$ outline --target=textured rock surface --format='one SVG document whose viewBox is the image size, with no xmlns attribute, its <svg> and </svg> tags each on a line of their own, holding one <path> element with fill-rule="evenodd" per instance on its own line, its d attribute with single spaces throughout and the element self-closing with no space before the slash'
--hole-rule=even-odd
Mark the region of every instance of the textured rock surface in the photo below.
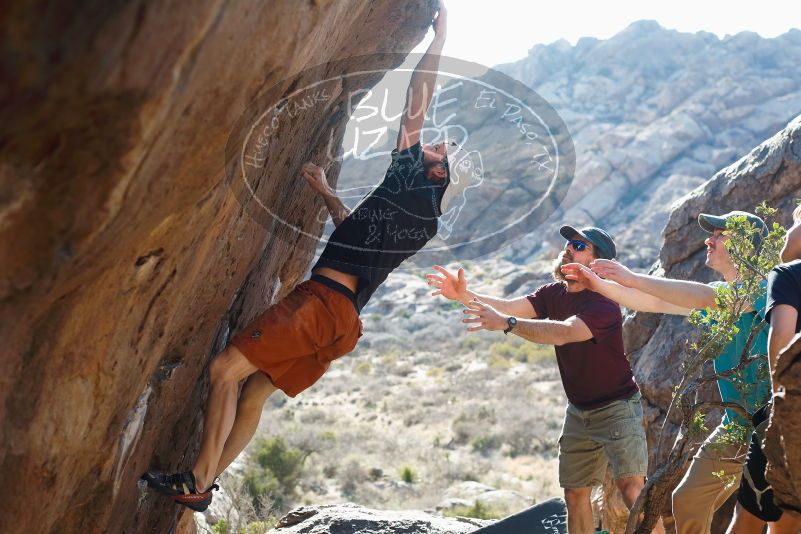
<svg viewBox="0 0 801 534">
<path fill-rule="evenodd" d="M 697 215 L 702 212 L 723 213 L 736 209 L 753 211 L 756 204 L 763 200 L 780 210 L 779 222 L 786 225 L 790 223 L 795 198 L 801 197 L 801 117 L 797 117 L 784 129 L 751 151 L 748 155 L 719 172 L 704 184 L 685 196 L 672 211 L 664 233 L 664 243 L 653 272 L 673 278 L 695 280 L 704 282 L 715 279 L 715 273 L 704 265 L 704 234 L 697 223 Z M 673 385 L 678 383 L 680 360 L 685 340 L 691 335 L 691 328 L 683 317 L 637 313 L 627 318 L 624 328 L 624 340 L 639 384 L 643 393 L 649 448 L 653 456 L 662 418 L 670 402 Z M 675 435 L 678 421 L 668 422 L 664 440 L 670 443 Z M 656 465 L 660 459 L 651 457 L 651 465 Z M 716 395 L 715 390 L 709 390 L 708 395 Z"/>
<path fill-rule="evenodd" d="M 467 518 L 445 518 L 418 511 L 404 511 L 396 512 L 370 509 L 355 505 L 339 505 L 302 507 L 292 511 L 278 522 L 280 527 L 270 532 L 278 533 L 321 534 L 334 532 L 344 534 L 367 532 L 374 534 L 458 534 L 471 532 L 492 522 Z"/>
<path fill-rule="evenodd" d="M 782 506 L 795 511 L 801 514 L 801 423 L 798 416 L 801 405 L 801 335 L 797 335 L 785 352 L 780 355 L 774 378 L 783 392 L 774 397 L 774 405 L 770 424 L 766 435 L 765 450 L 769 459 L 768 478 L 774 489 L 775 497 Z"/>
<path fill-rule="evenodd" d="M 201 379 L 205 365 L 232 332 L 300 280 L 313 253 L 313 243 L 271 233 L 254 223 L 226 186 L 224 147 L 234 122 L 262 90 L 310 66 L 377 51 L 407 52 L 422 38 L 433 13 L 429 1 L 214 2 L 94 2 L 76 6 L 43 0 L 14 5 L 2 10 L 0 114 L 0 330 L 0 478 L 4 487 L 0 508 L 0 530 L 7 532 L 167 532 L 175 527 L 180 509 L 168 500 L 137 491 L 137 476 L 148 467 L 186 468 L 194 457 L 205 387 Z M 302 221 L 303 230 L 319 234 L 320 224 L 302 218 L 313 195 L 294 175 L 301 162 L 321 152 L 329 136 L 340 140 L 347 114 L 335 111 L 346 99 L 335 93 L 327 111 L 287 126 L 273 151 L 257 196 L 281 215 Z"/>
</svg>

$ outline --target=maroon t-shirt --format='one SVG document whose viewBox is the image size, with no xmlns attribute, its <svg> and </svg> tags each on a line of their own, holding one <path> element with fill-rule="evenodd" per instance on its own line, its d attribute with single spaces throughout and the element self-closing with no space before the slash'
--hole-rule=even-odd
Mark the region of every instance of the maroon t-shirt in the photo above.
<svg viewBox="0 0 801 534">
<path fill-rule="evenodd" d="M 561 321 L 576 316 L 586 324 L 594 337 L 590 340 L 555 346 L 557 360 L 564 388 L 570 402 L 582 410 L 601 408 L 613 401 L 629 398 L 639 390 L 625 354 L 622 336 L 622 316 L 619 305 L 598 293 L 588 290 L 570 293 L 564 283 L 552 283 L 541 286 L 532 294 L 527 296 L 537 314 L 537 318 Z"/>
</svg>

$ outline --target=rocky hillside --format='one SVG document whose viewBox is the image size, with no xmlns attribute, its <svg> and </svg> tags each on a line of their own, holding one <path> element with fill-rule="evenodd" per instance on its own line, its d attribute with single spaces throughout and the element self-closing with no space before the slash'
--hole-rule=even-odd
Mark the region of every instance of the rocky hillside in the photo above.
<svg viewBox="0 0 801 534">
<path fill-rule="evenodd" d="M 570 129 L 577 153 L 576 176 L 561 209 L 552 216 L 553 225 L 569 220 L 579 224 L 592 223 L 609 228 L 619 241 L 623 258 L 640 267 L 650 266 L 660 249 L 658 238 L 673 202 L 785 126 L 792 118 L 801 113 L 801 72 L 796 67 L 801 59 L 801 30 L 792 30 L 776 38 L 765 39 L 753 33 L 744 32 L 721 39 L 710 33 L 683 33 L 662 28 L 654 21 L 640 21 L 608 40 L 582 38 L 574 47 L 563 41 L 531 48 L 528 58 L 498 68 L 529 85 L 554 106 Z M 513 247 L 512 257 L 526 261 L 552 228 L 540 229 L 531 238 Z"/>
<path fill-rule="evenodd" d="M 138 475 L 148 467 L 186 468 L 194 457 L 205 390 L 203 368 L 231 333 L 302 278 L 313 253 L 313 241 L 254 222 L 248 206 L 240 203 L 227 186 L 225 148 L 230 136 L 241 136 L 242 115 L 261 113 L 252 103 L 268 107 L 297 86 L 292 78 L 309 66 L 375 52 L 408 52 L 424 35 L 434 13 L 429 1 L 217 2 L 97 2 L 65 3 L 43 0 L 13 4 L 0 12 L 0 73 L 0 221 L 0 419 L 0 532 L 168 532 L 175 528 L 178 509 L 171 501 L 137 490 Z M 336 86 L 314 111 L 294 121 L 283 121 L 260 165 L 253 199 L 286 219 L 300 220 L 303 230 L 317 236 L 322 225 L 301 216 L 314 195 L 296 178 L 295 168 L 341 138 L 348 99 Z M 397 56 L 374 56 L 371 68 L 395 68 Z M 274 101 L 258 101 L 267 88 L 279 83 Z M 360 81 L 368 86 L 379 78 L 371 74 Z M 339 67 L 361 69 L 357 59 Z"/>
</svg>

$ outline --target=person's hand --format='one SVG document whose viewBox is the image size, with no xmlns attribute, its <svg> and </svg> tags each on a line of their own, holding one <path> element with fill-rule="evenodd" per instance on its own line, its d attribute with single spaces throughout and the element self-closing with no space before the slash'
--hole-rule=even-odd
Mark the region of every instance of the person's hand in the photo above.
<svg viewBox="0 0 801 534">
<path fill-rule="evenodd" d="M 438 271 L 441 275 L 433 274 L 426 275 L 428 285 L 436 289 L 431 296 L 436 296 L 441 295 L 450 300 L 454 300 L 466 303 L 469 299 L 469 294 L 467 290 L 467 281 L 464 275 L 464 268 L 459 268 L 456 274 L 453 273 L 438 265 L 434 265 L 434 269 Z"/>
<path fill-rule="evenodd" d="M 477 324 L 468 328 L 468 331 L 486 330 L 491 331 L 504 330 L 508 327 L 507 316 L 503 315 L 488 304 L 482 302 L 476 298 L 474 298 L 466 304 L 466 308 L 463 313 L 469 316 L 461 322 L 470 324 L 475 323 Z"/>
<path fill-rule="evenodd" d="M 590 263 L 591 270 L 604 279 L 611 280 L 627 287 L 633 287 L 636 281 L 636 274 L 620 263 L 614 260 L 600 259 L 596 259 Z"/>
<path fill-rule="evenodd" d="M 301 175 L 314 191 L 322 195 L 331 195 L 335 194 L 333 190 L 328 183 L 325 174 L 324 170 L 320 167 L 310 162 L 305 162 L 301 169 Z"/>
<path fill-rule="evenodd" d="M 561 271 L 567 280 L 575 281 L 581 284 L 591 290 L 596 290 L 602 282 L 601 278 L 589 268 L 579 263 L 569 263 L 561 266 Z"/>
<path fill-rule="evenodd" d="M 447 30 L 447 10 L 445 7 L 444 2 L 440 0 L 439 3 L 437 14 L 432 23 L 432 27 L 435 33 L 435 36 L 443 40 L 446 36 Z"/>
</svg>

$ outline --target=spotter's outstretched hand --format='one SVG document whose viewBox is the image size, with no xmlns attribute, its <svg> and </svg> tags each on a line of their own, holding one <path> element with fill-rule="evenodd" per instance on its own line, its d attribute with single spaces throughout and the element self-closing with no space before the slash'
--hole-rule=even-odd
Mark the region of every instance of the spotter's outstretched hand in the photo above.
<svg viewBox="0 0 801 534">
<path fill-rule="evenodd" d="M 613 281 L 627 287 L 632 287 L 636 280 L 636 275 L 625 266 L 615 260 L 597 259 L 590 263 L 590 267 L 594 273 L 605 279 Z"/>
<path fill-rule="evenodd" d="M 448 299 L 466 303 L 469 299 L 469 294 L 467 288 L 467 281 L 464 275 L 464 268 L 459 268 L 455 274 L 436 264 L 433 268 L 441 274 L 430 274 L 426 275 L 428 285 L 436 289 L 432 292 L 432 296 L 437 296 L 441 295 Z"/>
<path fill-rule="evenodd" d="M 575 281 L 581 284 L 591 290 L 596 290 L 602 282 L 599 276 L 589 268 L 579 263 L 569 263 L 561 266 L 561 271 L 567 280 Z"/>
<path fill-rule="evenodd" d="M 476 324 L 466 329 L 470 331 L 486 330 L 491 331 L 504 330 L 508 327 L 507 316 L 503 315 L 492 307 L 476 298 L 474 298 L 466 304 L 465 314 L 472 317 L 465 318 L 462 322 L 469 324 Z"/>
</svg>

